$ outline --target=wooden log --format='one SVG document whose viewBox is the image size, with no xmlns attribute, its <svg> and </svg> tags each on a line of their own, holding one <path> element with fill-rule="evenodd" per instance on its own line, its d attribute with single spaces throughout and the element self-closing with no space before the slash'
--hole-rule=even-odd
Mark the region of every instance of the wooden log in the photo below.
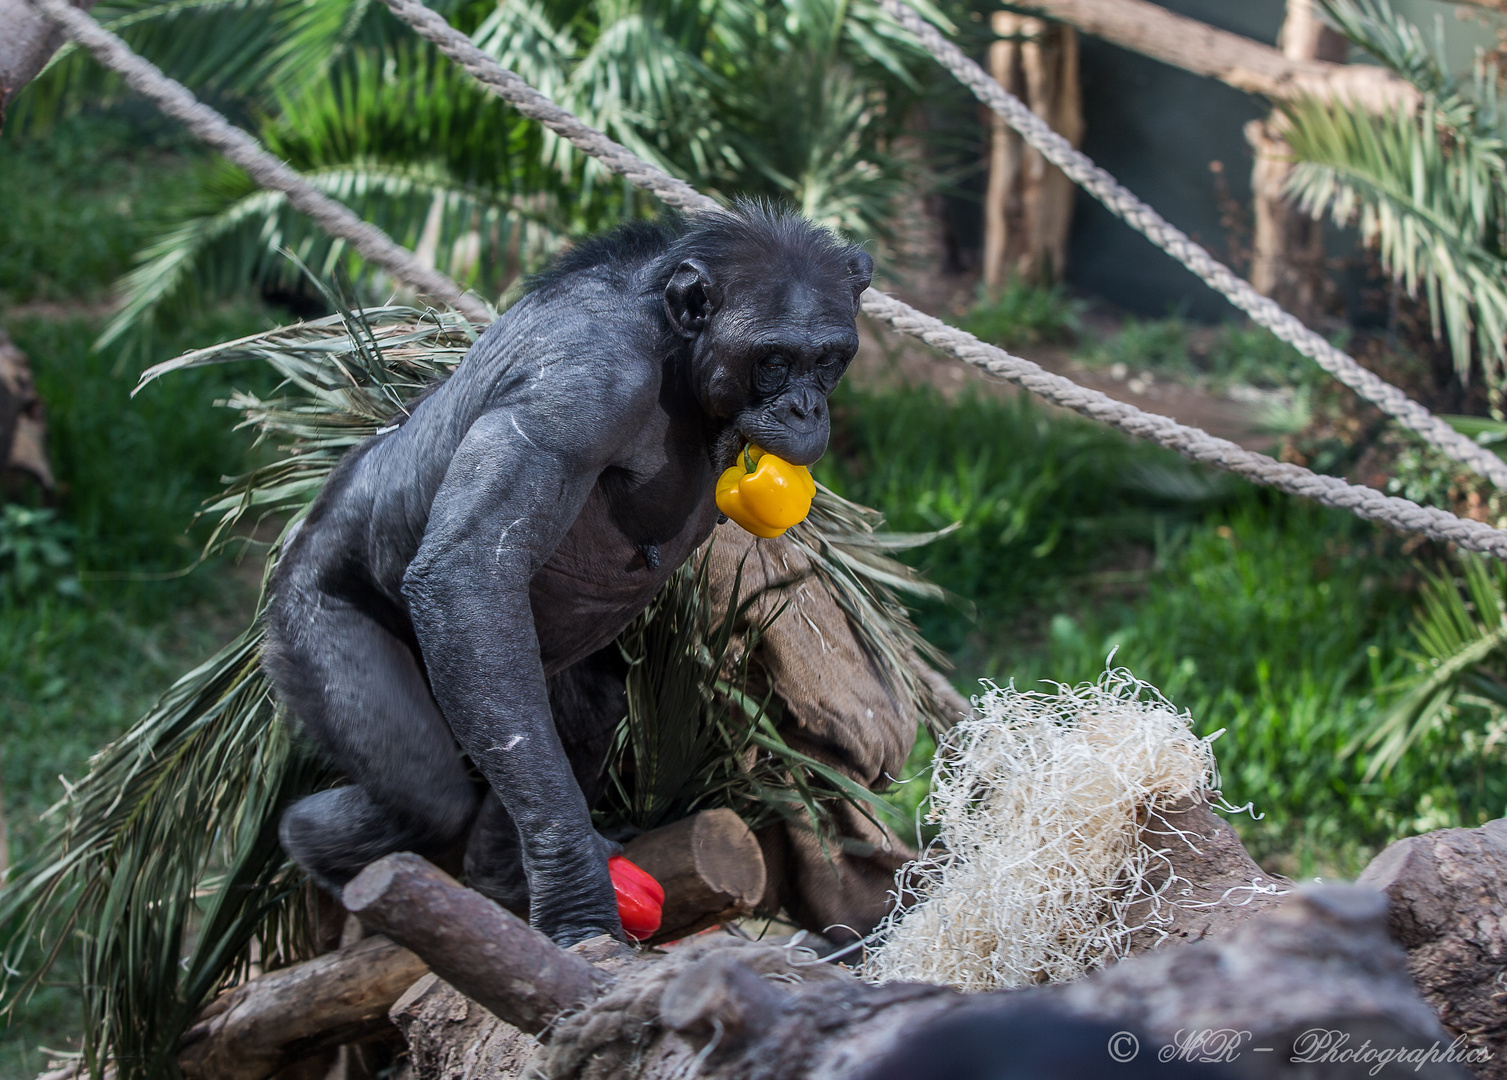
<svg viewBox="0 0 1507 1080">
<path fill-rule="evenodd" d="M 346 948 L 254 979 L 225 993 L 211 1003 L 185 1035 L 178 1062 L 188 1080 L 261 1080 L 324 1049 L 362 1039 L 391 1028 L 387 1011 L 427 969 L 415 954 L 382 937 L 369 937 Z"/>
<path fill-rule="evenodd" d="M 706 928 L 751 914 L 765 892 L 766 870 L 760 846 L 751 829 L 730 809 L 707 810 L 646 834 L 625 845 L 624 855 L 657 879 L 666 892 L 662 926 L 649 943 L 658 943 L 682 938 Z"/>
<path fill-rule="evenodd" d="M 1304 97 L 1345 100 L 1374 111 L 1391 111 L 1400 106 L 1415 108 L 1420 101 L 1416 88 L 1379 66 L 1290 59 L 1276 48 L 1177 14 L 1146 0 L 1027 0 L 1022 5 L 1127 49 L 1200 75 L 1215 78 L 1235 88 L 1277 100 Z"/>
<path fill-rule="evenodd" d="M 1190 941 L 1225 934 L 1255 915 L 1282 904 L 1291 893 L 1293 882 L 1266 873 L 1250 856 L 1231 826 L 1200 800 L 1187 800 L 1157 814 L 1142 827 L 1142 839 L 1148 846 L 1163 853 L 1163 859 L 1153 864 L 1143 884 L 1148 891 L 1162 890 L 1172 875 L 1180 879 L 1163 895 L 1159 921 L 1151 921 L 1151 902 L 1138 902 L 1127 915 L 1127 923 L 1142 926 L 1130 936 L 1129 951 L 1133 955 L 1176 941 Z"/>
<path fill-rule="evenodd" d="M 1507 1017 L 1503 1008 L 1503 989 L 1507 982 L 1507 819 L 1498 819 L 1476 829 L 1445 829 L 1396 841 L 1376 856 L 1361 873 L 1357 882 L 1381 890 L 1389 899 L 1389 924 L 1393 938 L 1408 951 L 1408 965 L 1416 987 L 1433 1006 L 1448 1030 L 1484 1053 L 1473 1072 L 1483 1080 L 1507 1080 Z"/>
<path fill-rule="evenodd" d="M 914 1071 L 887 1071 L 878 1063 L 952 1019 L 974 1015 L 998 1026 L 1025 1014 L 1033 1025 L 1003 1050 L 1030 1061 L 1031 1055 L 1063 1051 L 1076 1019 L 1106 1025 L 1096 1040 L 1116 1031 L 1137 1032 L 1144 1061 L 1165 1045 L 1189 1050 L 1189 1032 L 1219 1033 L 1241 1076 L 1275 1080 L 1313 1073 L 1291 1067 L 1312 1045 L 1315 1030 L 1419 1056 L 1418 1075 L 1464 1080 L 1448 1063 L 1420 1056 L 1448 1043 L 1435 1017 L 1410 984 L 1404 954 L 1387 936 L 1383 896 L 1351 885 L 1307 888 L 1276 910 L 1264 912 L 1223 937 L 1155 950 L 1069 984 L 971 996 L 920 984 L 867 985 L 833 965 L 812 965 L 785 949 L 723 937 L 702 937 L 667 952 L 616 962 L 617 983 L 581 1013 L 560 1019 L 543 1046 L 482 1015 L 458 993 L 436 981 L 416 988 L 405 1030 L 413 1050 L 416 1080 L 601 1080 L 631 1074 L 644 1080 L 782 1078 L 786 1080 L 854 1080 L 919 1075 Z M 1220 1046 L 1194 1044 L 1187 1060 L 1214 1060 Z M 1372 1062 L 1332 1070 L 1336 1077 L 1365 1076 Z M 948 1076 L 947 1062 L 932 1057 L 926 1077 Z M 960 1055 L 981 1053 L 976 1045 L 943 1047 Z"/>
<path fill-rule="evenodd" d="M 611 980 L 587 961 L 558 948 L 551 940 L 483 895 L 465 887 L 427 861 L 412 853 L 397 853 L 371 864 L 345 887 L 343 905 L 367 927 L 414 951 L 441 978 L 510 1024 L 531 1034 L 541 1031 L 559 1014 L 590 1000 Z"/>
<path fill-rule="evenodd" d="M 375 936 L 304 963 L 254 979 L 215 999 L 186 1035 L 179 1063 L 189 1080 L 259 1080 L 323 1050 L 366 1038 L 389 1027 L 388 1012 L 429 969 L 415 953 Z M 660 880 L 667 890 L 665 930 L 655 940 L 670 940 L 751 912 L 764 893 L 765 867 L 757 840 L 733 811 L 713 809 L 640 837 L 629 846 L 630 857 Z M 419 890 L 402 902 L 418 905 L 404 918 L 442 930 L 451 915 L 427 906 L 432 894 L 464 913 L 460 924 L 447 929 L 452 934 L 489 933 L 491 901 L 449 882 L 435 893 Z M 326 899 L 315 914 L 333 949 L 347 912 L 332 899 Z M 456 950 L 447 940 L 444 948 L 469 963 L 476 959 L 467 947 Z M 371 925 L 380 918 L 368 911 L 359 914 Z M 523 926 L 525 944 L 539 936 Z M 562 955 L 546 942 L 549 957 Z"/>
</svg>

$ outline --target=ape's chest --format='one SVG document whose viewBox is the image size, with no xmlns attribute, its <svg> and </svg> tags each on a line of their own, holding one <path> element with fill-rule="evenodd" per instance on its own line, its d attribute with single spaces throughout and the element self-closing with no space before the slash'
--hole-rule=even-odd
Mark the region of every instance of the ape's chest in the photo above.
<svg viewBox="0 0 1507 1080">
<path fill-rule="evenodd" d="M 557 670 L 603 646 L 646 606 L 673 571 L 688 559 L 713 528 L 718 517 L 714 497 L 715 476 L 704 455 L 660 461 L 653 471 L 608 471 L 593 490 L 571 529 L 531 583 L 531 600 L 546 669 Z"/>
</svg>

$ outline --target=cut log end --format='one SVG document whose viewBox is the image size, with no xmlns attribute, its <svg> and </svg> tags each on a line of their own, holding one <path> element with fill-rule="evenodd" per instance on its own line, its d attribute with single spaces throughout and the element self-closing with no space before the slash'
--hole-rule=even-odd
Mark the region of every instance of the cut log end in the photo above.
<svg viewBox="0 0 1507 1080">
<path fill-rule="evenodd" d="M 752 914 L 765 893 L 766 868 L 758 841 L 742 820 L 730 809 L 708 810 L 635 839 L 625 846 L 625 856 L 657 879 L 666 891 L 661 928 L 650 940 L 651 945 L 674 940 L 706 928 Z"/>
</svg>

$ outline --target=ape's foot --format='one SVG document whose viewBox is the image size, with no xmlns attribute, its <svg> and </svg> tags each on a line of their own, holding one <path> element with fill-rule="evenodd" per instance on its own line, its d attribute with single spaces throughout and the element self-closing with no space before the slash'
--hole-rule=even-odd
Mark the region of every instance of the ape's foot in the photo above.
<svg viewBox="0 0 1507 1080">
<path fill-rule="evenodd" d="M 567 949 L 593 938 L 607 937 L 625 944 L 631 944 L 620 927 L 610 930 L 601 927 L 587 926 L 560 929 L 546 933 L 556 945 L 563 949 Z"/>
</svg>

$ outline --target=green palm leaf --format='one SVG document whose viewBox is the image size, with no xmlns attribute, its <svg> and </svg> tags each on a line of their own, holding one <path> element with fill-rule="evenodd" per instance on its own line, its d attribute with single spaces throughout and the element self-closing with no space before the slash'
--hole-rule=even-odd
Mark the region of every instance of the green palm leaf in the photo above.
<svg viewBox="0 0 1507 1080">
<path fill-rule="evenodd" d="M 466 284 L 493 294 L 557 249 L 567 220 L 581 216 L 573 202 L 562 202 L 567 188 L 539 164 L 541 134 L 498 100 L 482 92 L 442 56 L 406 45 L 389 53 L 355 55 L 333 75 L 281 100 L 280 117 L 263 131 L 270 149 L 298 168 L 314 184 Z M 100 339 L 101 346 L 210 299 L 261 286 L 298 287 L 301 272 L 282 253 L 289 250 L 324 278 L 343 264 L 357 282 L 368 281 L 366 270 L 342 241 L 331 239 L 291 207 L 283 194 L 261 190 L 237 168 L 221 161 L 205 167 L 181 208 L 183 215 L 138 255 L 138 265 L 119 282 L 122 305 Z"/>
<path fill-rule="evenodd" d="M 287 252 L 326 277 L 344 262 L 357 280 L 369 280 L 367 269 L 349 253 L 343 241 L 331 239 L 290 206 L 282 194 L 259 189 L 235 167 L 217 163 L 205 177 L 196 200 L 199 213 L 164 233 L 138 255 L 139 264 L 118 283 L 121 306 L 98 340 L 101 347 L 209 299 L 232 295 L 250 286 L 274 284 L 292 287 L 302 279 L 297 264 L 284 256 Z M 436 164 L 395 164 L 367 161 L 305 173 L 310 183 L 345 203 L 401 241 L 416 247 L 428 231 L 434 242 L 428 247 L 436 265 L 464 282 L 493 290 L 558 249 L 560 238 L 551 221 L 550 207 L 492 189 L 462 185 Z"/>
<path fill-rule="evenodd" d="M 1436 335 L 1447 337 L 1461 378 L 1470 378 L 1474 346 L 1489 386 L 1497 393 L 1507 379 L 1507 259 L 1503 233 L 1507 220 L 1507 145 L 1502 128 L 1502 102 L 1493 70 L 1482 67 L 1469 90 L 1450 74 L 1414 27 L 1382 0 L 1325 0 L 1324 9 L 1343 33 L 1417 87 L 1425 104 L 1418 112 L 1369 113 L 1339 100 L 1293 102 L 1282 107 L 1288 121 L 1284 133 L 1296 161 L 1289 190 L 1311 216 L 1330 212 L 1338 223 L 1357 222 L 1364 239 L 1378 249 L 1385 270 L 1412 294 L 1426 296 Z"/>
<path fill-rule="evenodd" d="M 1421 674 L 1400 700 L 1359 739 L 1346 749 L 1346 755 L 1359 747 L 1372 752 L 1365 779 L 1390 771 L 1418 739 L 1439 722 L 1463 689 L 1478 689 L 1499 683 L 1483 665 L 1494 656 L 1507 649 L 1507 607 L 1502 599 L 1507 592 L 1507 569 L 1470 554 L 1462 559 L 1463 579 L 1461 587 L 1447 574 L 1430 577 L 1424 587 L 1413 631 L 1422 652 L 1413 655 Z"/>
<path fill-rule="evenodd" d="M 1447 150 L 1439 132 L 1439 114 L 1428 108 L 1421 114 L 1368 115 L 1304 101 L 1286 109 L 1291 125 L 1286 135 L 1298 162 L 1291 179 L 1291 190 L 1304 210 L 1317 217 L 1329 210 L 1338 222 L 1358 221 L 1362 236 L 1377 247 L 1385 269 L 1415 295 L 1421 290 L 1427 297 L 1437 333 L 1442 322 L 1462 378 L 1469 379 L 1473 339 L 1491 385 L 1501 384 L 1507 349 L 1507 262 L 1500 249 L 1507 164 L 1502 141 L 1495 137 L 1474 137 L 1454 142 Z"/>
</svg>

